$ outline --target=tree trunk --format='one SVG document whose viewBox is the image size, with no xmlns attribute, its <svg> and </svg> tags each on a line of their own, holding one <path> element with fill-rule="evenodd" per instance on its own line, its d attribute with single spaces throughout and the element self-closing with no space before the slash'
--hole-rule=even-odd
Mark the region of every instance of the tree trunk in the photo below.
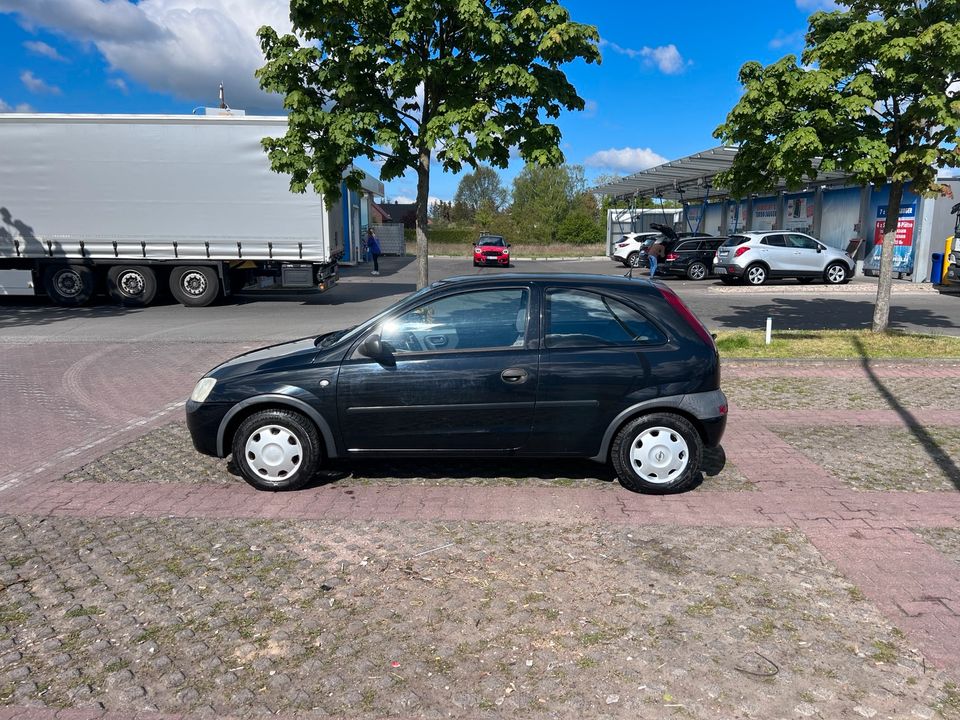
<svg viewBox="0 0 960 720">
<path fill-rule="evenodd" d="M 900 206 L 903 194 L 903 181 L 894 180 L 890 185 L 890 189 L 882 245 L 878 290 L 873 319 L 872 330 L 876 333 L 884 332 L 888 329 L 894 253 L 895 242 L 900 213 Z"/>
<path fill-rule="evenodd" d="M 431 151 L 427 148 L 421 148 L 417 171 L 416 226 L 417 250 L 417 288 L 421 289 L 429 284 L 428 260 L 428 241 L 427 237 L 428 221 L 429 186 L 430 165 Z"/>
</svg>

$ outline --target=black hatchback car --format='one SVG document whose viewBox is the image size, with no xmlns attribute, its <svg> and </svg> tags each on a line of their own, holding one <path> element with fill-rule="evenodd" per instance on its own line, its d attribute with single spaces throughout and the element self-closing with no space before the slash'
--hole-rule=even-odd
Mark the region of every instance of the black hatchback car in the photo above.
<svg viewBox="0 0 960 720">
<path fill-rule="evenodd" d="M 681 238 L 675 241 L 667 248 L 665 256 L 658 266 L 658 270 L 665 274 L 685 277 L 691 280 L 703 280 L 713 273 L 713 262 L 717 249 L 728 239 L 724 237 L 697 237 L 695 238 Z"/>
<path fill-rule="evenodd" d="M 613 464 L 622 484 L 631 490 L 660 493 L 682 490 L 699 480 L 702 448 L 718 445 L 726 425 L 727 401 L 719 386 L 720 366 L 713 338 L 673 291 L 658 282 L 609 276 L 520 274 L 455 278 L 434 283 L 355 328 L 290 342 L 238 356 L 207 373 L 198 383 L 185 409 L 195 448 L 222 459 L 230 453 L 247 482 L 264 491 L 303 487 L 328 458 L 403 456 L 511 456 L 584 457 Z"/>
</svg>

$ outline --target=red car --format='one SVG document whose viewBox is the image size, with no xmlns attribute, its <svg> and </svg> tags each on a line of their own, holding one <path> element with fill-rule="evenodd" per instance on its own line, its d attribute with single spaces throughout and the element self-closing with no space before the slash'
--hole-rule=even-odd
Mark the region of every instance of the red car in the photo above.
<svg viewBox="0 0 960 720">
<path fill-rule="evenodd" d="M 509 252 L 510 243 L 506 243 L 502 236 L 488 235 L 481 235 L 474 248 L 473 266 L 498 265 L 505 267 L 509 267 L 510 263 Z"/>
</svg>

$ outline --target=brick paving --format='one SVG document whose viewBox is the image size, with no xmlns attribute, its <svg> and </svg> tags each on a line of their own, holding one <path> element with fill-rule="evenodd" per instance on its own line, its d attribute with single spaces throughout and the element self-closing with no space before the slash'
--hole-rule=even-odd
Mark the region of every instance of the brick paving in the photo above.
<svg viewBox="0 0 960 720">
<path fill-rule="evenodd" d="M 69 362 L 42 357 L 32 364 L 19 346 L 0 346 L 4 366 L 0 380 L 23 383 L 23 392 L 3 399 L 4 416 L 30 418 L 27 408 L 41 407 L 41 416 L 29 430 L 58 449 L 54 456 L 16 456 L 20 435 L 0 435 L 0 453 L 15 459 L 0 477 L 0 507 L 6 515 L 86 518 L 169 518 L 281 520 L 482 522 L 750 528 L 796 528 L 920 650 L 928 662 L 960 679 L 960 567 L 925 541 L 914 529 L 960 527 L 960 492 L 870 492 L 854 490 L 776 435 L 772 428 L 809 425 L 882 427 L 948 426 L 960 424 L 960 410 L 876 409 L 733 409 L 724 445 L 727 459 L 754 488 L 755 492 L 696 492 L 664 497 L 557 487 L 459 487 L 387 486 L 339 487 L 334 483 L 294 493 L 258 493 L 243 484 L 180 484 L 64 482 L 55 478 L 137 434 L 166 420 L 202 370 L 237 351 L 235 346 L 192 346 L 187 352 L 172 346 L 157 354 L 121 347 L 96 350 L 98 359 L 121 353 L 131 368 L 148 362 L 151 390 L 117 410 L 117 401 L 131 388 L 94 360 Z M 892 379 L 932 379 L 931 393 L 960 382 L 960 363 L 871 362 L 868 373 L 859 363 L 738 363 L 724 365 L 724 384 L 767 378 L 803 379 L 817 377 Z M 36 708 L 0 708 L 0 718 L 110 720 L 115 716 L 100 710 L 74 714 Z M 62 388 L 48 396 L 39 391 L 45 373 L 63 373 Z M 25 482 L 30 462 L 45 468 Z M 68 423 L 47 426 L 57 414 Z M 88 445 L 98 437 L 106 438 L 100 445 Z"/>
</svg>

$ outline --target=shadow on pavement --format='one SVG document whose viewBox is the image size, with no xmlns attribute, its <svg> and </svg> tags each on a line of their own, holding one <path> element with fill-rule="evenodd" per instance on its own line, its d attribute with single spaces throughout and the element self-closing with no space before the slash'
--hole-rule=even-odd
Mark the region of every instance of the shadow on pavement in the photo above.
<svg viewBox="0 0 960 720">
<path fill-rule="evenodd" d="M 727 327 L 762 328 L 768 316 L 773 318 L 774 329 L 823 329 L 827 317 L 831 329 L 863 329 L 871 327 L 875 305 L 872 301 L 854 300 L 839 298 L 777 298 L 760 305 L 731 307 L 728 314 L 714 316 L 714 321 Z M 960 329 L 957 319 L 925 309 L 890 306 L 890 326 L 903 327 L 910 325 L 944 329 Z"/>
<path fill-rule="evenodd" d="M 933 462 L 939 467 L 943 469 L 945 474 L 959 491 L 960 489 L 960 468 L 910 411 L 901 404 L 874 372 L 870 365 L 868 353 L 859 338 L 853 336 L 852 340 L 860 356 L 862 367 L 868 378 L 887 403 L 901 418 L 907 428 L 915 438 Z"/>
</svg>

